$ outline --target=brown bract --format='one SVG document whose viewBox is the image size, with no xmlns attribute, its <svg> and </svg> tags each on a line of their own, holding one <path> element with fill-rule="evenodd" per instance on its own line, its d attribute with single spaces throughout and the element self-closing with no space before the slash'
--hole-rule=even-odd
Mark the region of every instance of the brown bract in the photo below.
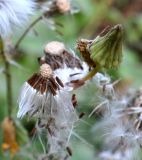
<svg viewBox="0 0 142 160">
<path fill-rule="evenodd" d="M 69 68 L 76 68 L 84 70 L 83 69 L 82 64 L 80 60 L 78 58 L 68 51 L 66 49 L 63 43 L 56 41 L 54 41 L 49 43 L 45 46 L 44 53 L 45 51 L 45 56 L 44 56 L 40 58 L 39 59 L 39 63 L 41 64 L 46 63 L 50 65 L 53 71 L 60 68 L 64 68 L 65 66 Z"/>
<path fill-rule="evenodd" d="M 59 84 L 59 77 L 58 79 L 58 83 L 56 79 L 52 77 L 46 78 L 41 75 L 41 74 L 36 73 L 27 81 L 30 86 L 42 94 L 49 92 L 53 94 L 54 95 L 56 95 L 57 90 L 59 90 L 59 86 L 63 87 L 63 82 L 61 85 L 61 81 Z"/>
<path fill-rule="evenodd" d="M 82 39 L 78 41 L 77 44 L 77 49 L 80 51 L 81 55 L 86 63 L 91 67 L 95 67 L 96 65 L 92 59 L 90 58 L 90 54 L 88 50 L 87 49 L 88 44 L 91 44 L 92 43 L 91 39 L 90 41 L 85 39 Z"/>
<path fill-rule="evenodd" d="M 51 65 L 46 64 L 42 64 L 40 67 L 40 73 L 36 73 L 27 81 L 29 85 L 33 88 L 37 90 L 37 92 L 40 92 L 41 94 L 46 93 L 49 91 L 50 92 L 54 95 L 56 95 L 56 91 L 59 90 L 60 87 L 58 86 L 64 87 L 64 86 L 62 82 L 58 77 L 54 78 L 53 75 L 52 70 L 50 66 Z"/>
</svg>

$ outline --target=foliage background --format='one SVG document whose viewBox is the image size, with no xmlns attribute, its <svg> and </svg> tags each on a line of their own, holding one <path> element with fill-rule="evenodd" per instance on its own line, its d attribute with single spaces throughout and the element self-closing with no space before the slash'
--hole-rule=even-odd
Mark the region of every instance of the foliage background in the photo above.
<svg viewBox="0 0 142 160">
<path fill-rule="evenodd" d="M 108 72 L 113 80 L 120 78 L 126 78 L 130 82 L 132 87 L 136 87 L 137 88 L 141 86 L 142 74 L 141 67 L 142 69 L 142 16 L 141 12 L 142 8 L 141 0 L 77 0 L 73 0 L 73 5 L 79 9 L 79 12 L 73 15 L 66 15 L 54 18 L 56 22 L 62 25 L 63 27 L 57 26 L 57 30 L 63 35 L 60 35 L 49 27 L 48 23 L 45 21 L 36 25 L 34 28 L 23 41 L 20 46 L 18 53 L 15 58 L 16 62 L 20 65 L 12 65 L 12 85 L 13 91 L 14 107 L 13 116 L 16 117 L 16 113 L 18 109 L 17 100 L 18 95 L 21 87 L 25 80 L 38 70 L 38 66 L 37 57 L 40 57 L 43 53 L 43 49 L 45 44 L 53 40 L 58 40 L 64 42 L 67 47 L 71 49 L 75 50 L 76 41 L 80 38 L 92 39 L 104 28 L 108 25 L 114 25 L 119 23 L 123 24 L 124 28 L 124 44 L 123 49 L 124 55 L 123 62 L 121 66 L 118 70 L 112 70 Z M 89 126 L 81 122 L 81 125 L 76 127 L 78 134 L 84 138 L 86 142 L 81 141 L 75 138 L 72 145 L 73 155 L 72 160 L 84 160 L 88 159 L 90 160 L 94 158 L 101 147 L 101 141 L 99 138 L 95 137 L 95 133 L 91 133 L 91 127 L 95 122 L 99 118 L 94 116 L 93 118 L 88 120 L 87 116 L 84 118 L 84 122 L 85 121 L 91 125 Z M 86 112 L 86 115 L 90 113 L 93 108 L 94 104 L 92 104 L 92 96 L 95 91 L 95 86 L 87 86 L 84 91 L 79 91 L 78 99 L 79 103 L 78 110 Z M 2 121 L 5 116 L 7 111 L 6 106 L 6 100 L 5 77 L 1 72 L 0 77 L 0 121 Z M 24 30 L 25 25 L 23 28 L 19 28 L 12 38 L 14 44 L 18 38 Z M 22 121 L 27 130 L 31 130 L 33 124 L 25 119 Z M 2 69 L 2 63 L 0 59 L 0 65 Z M 37 140 L 36 139 L 31 139 L 32 142 Z M 37 17 L 33 17 L 34 20 Z M 79 53 L 76 51 L 77 55 Z"/>
</svg>

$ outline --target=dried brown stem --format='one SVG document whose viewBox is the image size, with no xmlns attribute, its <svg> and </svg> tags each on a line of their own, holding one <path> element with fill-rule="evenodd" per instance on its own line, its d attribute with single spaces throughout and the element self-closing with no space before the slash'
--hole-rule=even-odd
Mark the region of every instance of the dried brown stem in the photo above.
<svg viewBox="0 0 142 160">
<path fill-rule="evenodd" d="M 0 40 L 1 41 L 0 44 L 1 44 L 0 47 L 1 45 L 0 50 L 0 54 L 3 60 L 5 67 L 4 71 L 6 80 L 6 90 L 7 94 L 6 92 L 7 96 L 7 103 L 8 111 L 7 109 L 8 115 L 10 118 L 12 113 L 13 104 L 12 99 L 13 101 L 12 96 L 12 78 L 10 70 L 10 65 L 9 61 L 8 61 L 6 56 L 4 52 L 3 43 L 1 37 Z"/>
</svg>

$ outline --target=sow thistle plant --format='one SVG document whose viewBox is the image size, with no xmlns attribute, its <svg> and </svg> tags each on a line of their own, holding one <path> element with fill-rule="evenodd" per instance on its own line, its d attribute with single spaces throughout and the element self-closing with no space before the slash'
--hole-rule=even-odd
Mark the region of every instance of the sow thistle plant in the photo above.
<svg viewBox="0 0 142 160">
<path fill-rule="evenodd" d="M 103 136 L 104 148 L 98 154 L 98 159 L 103 160 L 133 160 L 139 157 L 134 154 L 139 152 L 142 144 L 141 138 L 142 136 L 141 126 L 142 120 L 142 111 L 141 107 L 142 101 L 142 93 L 141 89 L 137 92 L 133 91 L 119 94 L 116 90 L 116 88 L 120 81 L 116 81 L 112 82 L 110 77 L 101 72 L 111 69 L 117 69 L 122 61 L 122 49 L 123 27 L 119 24 L 112 27 L 106 27 L 97 37 L 92 40 L 85 39 L 81 39 L 77 41 L 76 47 L 83 59 L 82 61 L 73 50 L 69 50 L 62 42 L 56 41 L 52 41 L 47 44 L 46 45 L 43 50 L 44 53 L 38 59 L 39 69 L 24 82 L 18 100 L 19 109 L 17 113 L 17 119 L 13 118 L 12 112 L 13 114 L 12 80 L 12 76 L 10 68 L 11 64 L 10 53 L 6 53 L 6 42 L 5 37 L 9 37 L 13 29 L 19 26 L 23 26 L 27 20 L 37 9 L 40 13 L 38 17 L 28 26 L 13 47 L 15 52 L 18 48 L 22 41 L 33 27 L 41 20 L 47 21 L 48 24 L 51 19 L 52 21 L 53 27 L 56 31 L 56 24 L 54 20 L 54 16 L 59 16 L 68 13 L 73 13 L 72 1 L 66 0 L 55 0 L 51 1 L 41 0 L 30 1 L 24 0 L 19 1 L 17 0 L 0 0 L 0 13 L 1 18 L 0 23 L 0 33 L 2 38 L 0 40 L 0 54 L 4 64 L 4 69 L 3 73 L 5 74 L 7 91 L 7 114 L 1 125 L 3 136 L 1 148 L 3 153 L 9 152 L 9 159 L 14 159 L 23 150 L 22 146 L 26 144 L 29 145 L 29 141 L 27 132 L 20 123 L 20 120 L 25 117 L 31 120 L 35 119 L 35 126 L 33 134 L 37 134 L 43 149 L 43 153 L 35 153 L 27 154 L 31 159 L 48 160 L 68 160 L 73 155 L 71 143 L 72 136 L 82 139 L 75 130 L 80 122 L 85 113 L 84 112 L 78 113 L 77 108 L 78 101 L 77 100 L 78 95 L 76 95 L 77 91 L 85 90 L 85 86 L 89 84 L 95 85 L 97 89 L 91 96 L 94 100 L 94 104 L 99 101 L 100 102 L 92 111 L 88 116 L 88 118 L 94 116 L 96 112 L 101 114 L 104 117 L 91 128 L 95 136 L 99 136 L 101 132 L 105 134 Z M 99 135 L 96 133 L 100 130 Z M 21 11 L 21 5 L 23 9 Z"/>
<path fill-rule="evenodd" d="M 36 131 L 40 133 L 44 130 L 47 132 L 48 146 L 49 146 L 47 150 L 45 148 L 45 153 L 44 158 L 54 159 L 68 159 L 68 155 L 69 156 L 73 155 L 69 146 L 69 142 L 70 138 L 74 131 L 75 124 L 82 116 L 82 114 L 78 116 L 76 112 L 72 96 L 72 91 L 77 88 L 84 85 L 86 81 L 93 77 L 99 70 L 102 63 L 94 65 L 94 67 L 90 72 L 89 69 L 90 66 L 68 51 L 65 47 L 63 43 L 55 41 L 48 43 L 45 47 L 44 52 L 44 56 L 38 58 L 40 67 L 39 72 L 35 74 L 30 78 L 25 83 L 23 87 L 18 101 L 19 103 L 19 109 L 17 117 L 22 118 L 26 114 L 30 117 L 37 117 L 36 127 Z M 109 30 L 107 34 L 108 38 L 113 32 L 118 32 L 118 28 L 117 26 Z M 85 49 L 88 52 L 91 60 L 95 63 L 91 56 L 92 55 L 87 45 Z M 116 36 L 116 41 L 121 39 L 117 38 L 118 33 L 113 35 Z M 110 56 L 109 53 L 108 51 L 108 56 Z M 106 39 L 106 37 L 103 38 Z"/>
</svg>

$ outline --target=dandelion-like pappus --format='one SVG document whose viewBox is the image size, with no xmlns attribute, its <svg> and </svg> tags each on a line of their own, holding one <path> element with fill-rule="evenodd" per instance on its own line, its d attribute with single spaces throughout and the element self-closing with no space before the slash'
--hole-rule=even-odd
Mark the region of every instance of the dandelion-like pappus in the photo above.
<svg viewBox="0 0 142 160">
<path fill-rule="evenodd" d="M 68 86 L 71 90 L 71 88 L 73 89 L 74 84 L 75 80 L 78 80 L 82 78 L 88 73 L 89 69 L 88 65 L 84 62 L 83 62 L 72 52 L 67 50 L 62 42 L 55 41 L 51 41 L 53 42 L 49 42 L 45 47 L 44 52 L 45 53 L 43 57 L 39 58 L 39 62 L 40 64 L 45 63 L 49 64 L 54 72 L 56 74 L 57 74 L 60 79 L 64 82 L 65 86 Z"/>
<path fill-rule="evenodd" d="M 44 104 L 47 99 L 49 94 L 54 96 L 57 94 L 57 90 L 61 89 L 59 88 L 64 86 L 63 85 L 63 84 L 58 77 L 53 78 L 53 73 L 51 67 L 47 64 L 42 64 L 40 67 L 40 71 L 39 73 L 35 73 L 23 86 L 19 99 L 19 109 L 20 109 L 17 116 L 19 117 L 23 117 L 26 113 L 32 114 L 36 112 L 39 109 L 40 105 L 44 105 Z"/>
<path fill-rule="evenodd" d="M 142 143 L 141 139 L 142 137 L 141 122 L 142 108 L 141 110 L 142 99 L 141 97 L 142 93 L 140 88 L 137 92 L 133 90 L 127 90 L 127 92 L 120 97 L 118 93 L 118 91 L 114 90 L 115 94 L 115 99 L 109 99 L 110 105 L 109 104 L 110 112 L 109 117 L 107 112 L 103 112 L 103 117 L 102 119 L 94 128 L 95 131 L 101 129 L 104 131 L 104 146 L 108 146 L 107 147 L 108 150 L 100 152 L 100 159 L 102 160 L 115 159 L 122 160 L 120 159 L 131 160 L 136 159 L 140 160 L 136 153 L 140 152 Z"/>
<path fill-rule="evenodd" d="M 4 0 L 0 0 L 0 16 L 1 14 L 0 23 L 0 35 L 3 37 L 7 36 L 13 29 L 13 27 L 22 26 L 28 19 L 29 15 L 31 15 L 33 14 L 36 7 L 34 0 Z"/>
<path fill-rule="evenodd" d="M 70 138 L 71 137 L 75 122 L 77 122 L 79 118 L 78 117 L 75 110 L 74 106 L 75 104 L 72 99 L 72 95 L 70 91 L 69 91 L 67 87 L 64 87 L 65 83 L 65 82 L 60 79 L 60 74 L 57 74 L 60 72 L 55 72 L 51 67 L 53 66 L 46 63 L 41 63 L 39 73 L 36 73 L 30 78 L 25 83 L 23 87 L 18 101 L 19 103 L 19 110 L 17 115 L 20 119 L 21 118 L 26 114 L 31 118 L 32 117 L 37 117 L 36 128 L 37 132 L 41 133 L 43 131 L 48 133 L 48 143 L 50 147 L 49 146 L 47 157 L 51 156 L 52 155 L 58 154 L 64 150 L 68 147 Z"/>
<path fill-rule="evenodd" d="M 62 42 L 54 41 L 48 43 L 44 49 L 44 55 L 38 59 L 40 67 L 39 72 L 35 74 L 24 83 L 18 102 L 19 102 L 19 110 L 17 115 L 20 119 L 27 114 L 29 118 L 34 117 L 36 118 L 36 132 L 40 134 L 44 132 L 47 136 L 48 141 L 46 145 L 48 149 L 42 144 L 45 153 L 42 159 L 57 159 L 66 160 L 70 156 L 72 156 L 72 151 L 69 145 L 69 142 L 72 134 L 76 135 L 74 132 L 75 123 L 83 117 L 86 113 L 82 112 L 78 116 L 75 109 L 77 104 L 76 95 L 71 93 L 72 91 L 82 86 L 91 79 L 90 83 L 94 82 L 98 91 L 94 93 L 103 101 L 90 113 L 89 117 L 91 117 L 96 110 L 103 106 L 107 106 L 111 114 L 109 117 L 106 110 L 102 110 L 102 113 L 106 119 L 103 125 L 110 126 L 109 135 L 106 139 L 107 142 L 114 141 L 113 145 L 109 145 L 114 149 L 120 146 L 120 141 L 131 147 L 134 144 L 135 138 L 132 137 L 135 133 L 139 139 L 141 135 L 136 133 L 132 126 L 130 126 L 128 122 L 129 116 L 123 117 L 119 114 L 124 112 L 121 106 L 119 111 L 114 109 L 117 108 L 119 100 L 115 94 L 114 86 L 116 82 L 111 83 L 110 78 L 98 72 L 103 68 L 108 69 L 117 67 L 120 64 L 122 56 L 122 25 L 117 25 L 111 28 L 105 35 L 101 35 L 92 40 L 86 40 L 82 39 L 78 42 L 77 46 L 85 61 L 81 61 L 72 51 L 67 50 L 65 46 Z M 129 142 L 129 137 L 133 138 L 134 141 Z M 116 127 L 114 123 L 118 122 Z M 116 106 L 113 109 L 112 106 Z M 77 137 L 81 138 L 77 135 Z"/>
<path fill-rule="evenodd" d="M 78 69 L 83 70 L 82 62 L 79 59 L 75 54 L 71 53 L 68 51 L 67 50 L 62 42 L 54 41 L 53 41 L 49 43 L 45 46 L 44 53 L 45 51 L 45 56 L 42 58 L 44 58 L 46 63 L 50 64 L 51 68 L 54 70 L 61 68 L 65 68 L 65 67 L 73 69 L 77 68 Z"/>
</svg>

